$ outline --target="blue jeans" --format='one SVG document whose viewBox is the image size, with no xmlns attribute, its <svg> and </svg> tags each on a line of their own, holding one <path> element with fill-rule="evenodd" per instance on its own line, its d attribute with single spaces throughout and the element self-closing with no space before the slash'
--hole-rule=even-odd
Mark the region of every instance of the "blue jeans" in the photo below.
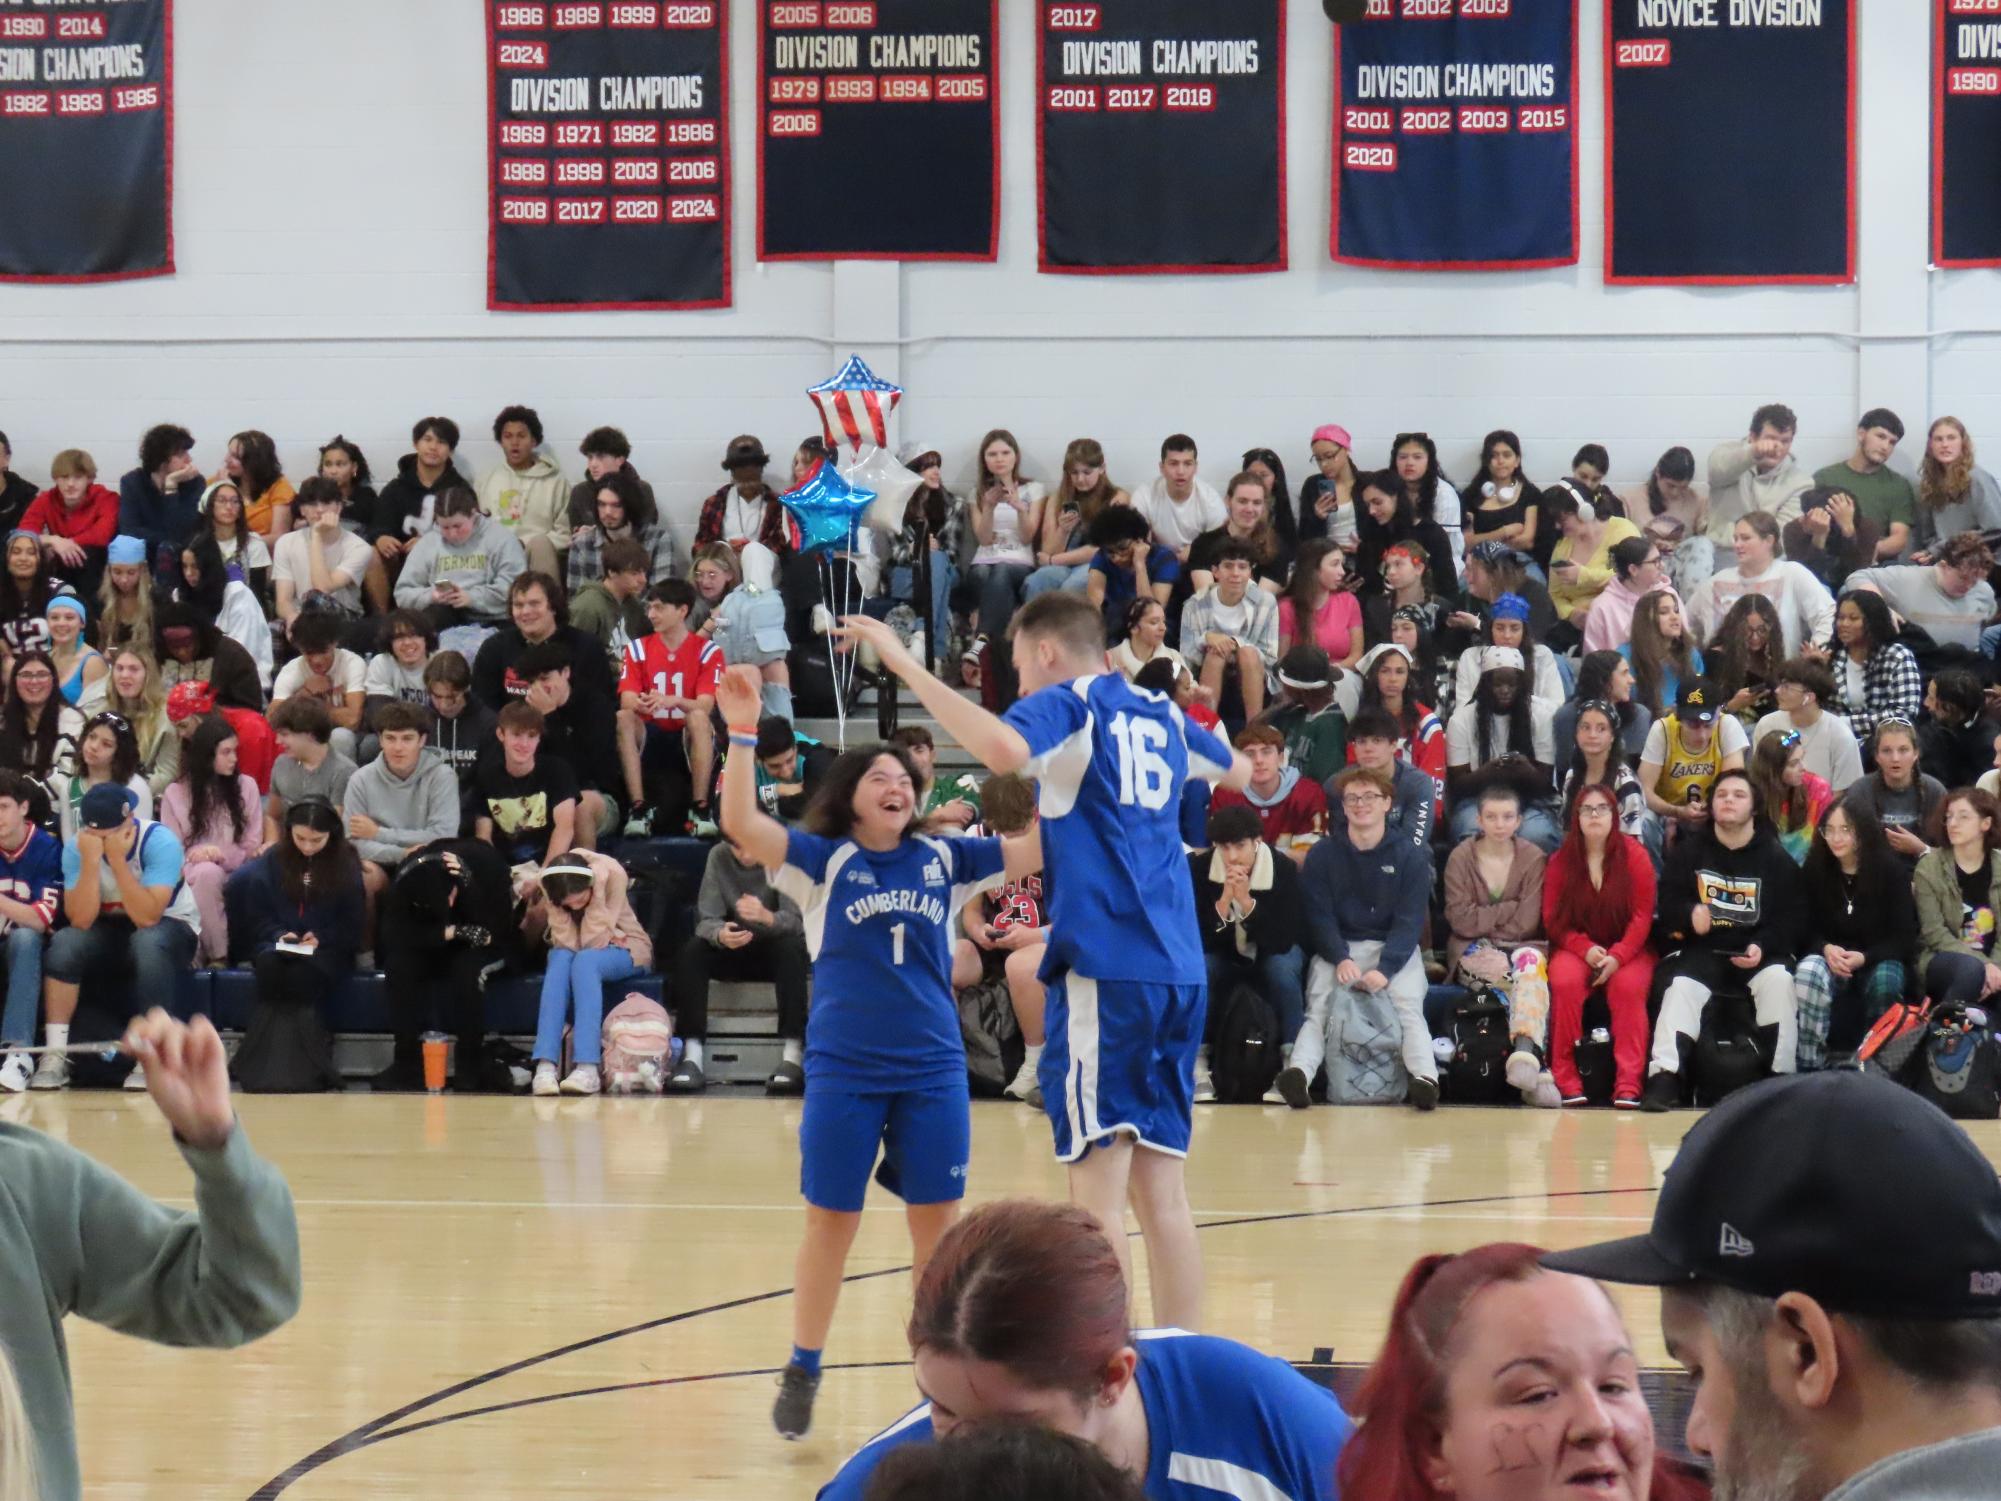
<svg viewBox="0 0 2001 1501">
<path fill-rule="evenodd" d="M 970 567 L 969 574 L 979 593 L 977 630 L 996 642 L 1004 635 L 1019 601 L 1021 588 L 1033 569 L 1029 564 L 1004 563 L 976 564 Z"/>
<path fill-rule="evenodd" d="M 1091 569 L 1087 563 L 1078 565 L 1044 565 L 1030 574 L 1023 588 L 1023 600 L 1032 599 L 1043 593 L 1061 589 L 1083 591 Z"/>
<path fill-rule="evenodd" d="M 102 913 L 89 928 L 65 927 L 51 937 L 42 966 L 48 980 L 80 985 L 91 972 L 128 957 L 133 973 L 123 1013 L 130 1016 L 156 1004 L 175 1010 L 179 993 L 177 976 L 191 967 L 198 936 L 190 925 L 167 917 L 147 928 L 139 928 L 123 915 Z M 8 1010 L 14 1005 L 10 994 Z"/>
<path fill-rule="evenodd" d="M 1210 951 L 1207 956 L 1209 1010 L 1204 1039 L 1205 1043 L 1213 1041 L 1212 1029 L 1220 1025 L 1231 985 L 1240 979 L 1248 979 L 1276 1012 L 1279 1022 L 1279 1035 L 1287 1048 L 1297 1035 L 1304 1018 L 1304 990 L 1305 950 L 1297 947 L 1273 953 L 1261 953 L 1256 960 L 1245 960 L 1225 950 Z"/>
<path fill-rule="evenodd" d="M 934 552 L 931 557 L 931 612 L 927 626 L 935 653 L 942 653 L 950 633 L 949 597 L 958 580 L 958 572 L 951 559 L 941 552 Z M 897 599 L 915 605 L 916 568 L 911 567 L 892 567 L 890 575 L 890 594 Z"/>
<path fill-rule="evenodd" d="M 599 1062 L 604 985 L 629 978 L 638 971 L 627 949 L 618 947 L 583 949 L 551 948 L 542 988 L 534 1055 L 537 1061 L 559 1060 L 563 1019 L 573 1009 L 572 1050 L 574 1063 L 594 1065 Z"/>
<path fill-rule="evenodd" d="M 11 1046 L 32 1046 L 41 990 L 44 945 L 47 934 L 16 926 L 8 933 L 6 943 L 7 982 L 4 1012 L 0 1014 L 0 1040 Z"/>
</svg>

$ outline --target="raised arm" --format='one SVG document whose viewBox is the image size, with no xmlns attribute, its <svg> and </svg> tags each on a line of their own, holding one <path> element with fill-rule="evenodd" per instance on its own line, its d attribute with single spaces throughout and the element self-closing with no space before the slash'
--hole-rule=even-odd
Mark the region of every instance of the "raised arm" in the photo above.
<svg viewBox="0 0 2001 1501">
<path fill-rule="evenodd" d="M 925 709 L 958 743 L 995 773 L 1017 772 L 1031 758 L 1028 744 L 1019 732 L 930 673 L 884 622 L 858 615 L 845 617 L 833 634 L 840 639 L 865 641 L 874 647 L 883 667 L 906 682 Z"/>
<path fill-rule="evenodd" d="M 717 688 L 717 702 L 730 729 L 732 744 L 724 766 L 721 817 L 724 834 L 767 870 L 774 870 L 785 863 L 788 846 L 786 826 L 757 807 L 753 746 L 738 743 L 746 733 L 752 737 L 760 709 L 762 681 L 757 667 L 738 666 L 725 669 Z"/>
</svg>

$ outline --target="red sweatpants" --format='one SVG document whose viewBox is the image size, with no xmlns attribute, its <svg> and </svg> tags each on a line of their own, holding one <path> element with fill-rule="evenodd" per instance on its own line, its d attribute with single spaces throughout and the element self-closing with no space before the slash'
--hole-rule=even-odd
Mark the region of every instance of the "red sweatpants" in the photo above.
<svg viewBox="0 0 2001 1501">
<path fill-rule="evenodd" d="M 1620 968 L 1605 988 L 1610 1015 L 1616 1073 L 1615 1095 L 1640 1095 L 1650 1039 L 1646 1005 L 1655 961 L 1653 955 L 1645 953 Z M 1548 962 L 1551 1008 L 1549 1065 L 1558 1093 L 1568 1099 L 1583 1093 L 1573 1054 L 1581 1033 L 1584 1006 L 1591 990 L 1591 969 L 1579 958 L 1564 950 L 1552 949 Z"/>
</svg>

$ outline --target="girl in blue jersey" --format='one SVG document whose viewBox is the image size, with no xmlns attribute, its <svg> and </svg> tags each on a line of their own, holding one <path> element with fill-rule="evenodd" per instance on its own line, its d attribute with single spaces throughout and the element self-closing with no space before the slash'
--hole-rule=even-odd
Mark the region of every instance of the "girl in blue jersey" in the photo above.
<svg viewBox="0 0 2001 1501">
<path fill-rule="evenodd" d="M 1140 1481 L 1151 1501 L 1218 1501 L 1218 1497 L 1337 1501 L 1336 1464 L 1353 1426 L 1333 1395 L 1283 1362 L 1230 1340 L 1171 1329 L 1129 1331 L 1127 1290 L 1118 1255 L 1096 1216 L 1082 1205 L 1005 1201 L 980 1207 L 943 1237 L 918 1284 L 909 1333 L 916 1385 L 926 1401 L 859 1451 L 821 1491 L 817 1501 L 862 1501 L 876 1466 L 895 1448 L 947 1436 L 958 1423 L 995 1418 L 1034 1422 L 1086 1440 Z"/>
<path fill-rule="evenodd" d="M 1041 849 L 1033 829 L 1016 839 L 939 838 L 916 832 L 919 774 L 905 751 L 884 745 L 846 753 L 836 762 L 798 827 L 790 828 L 757 808 L 753 754 L 762 685 L 755 668 L 728 669 L 716 693 L 732 737 L 723 783 L 723 830 L 800 906 L 815 980 L 806 1040 L 801 1186 L 808 1222 L 795 1265 L 794 1352 L 780 1379 L 773 1423 L 787 1439 L 808 1432 L 824 1347 L 870 1175 L 906 1201 L 914 1268 L 920 1273 L 963 1198 L 971 1140 L 965 1052 L 950 978 L 952 934 L 959 909 L 968 898 L 1039 870 Z"/>
</svg>

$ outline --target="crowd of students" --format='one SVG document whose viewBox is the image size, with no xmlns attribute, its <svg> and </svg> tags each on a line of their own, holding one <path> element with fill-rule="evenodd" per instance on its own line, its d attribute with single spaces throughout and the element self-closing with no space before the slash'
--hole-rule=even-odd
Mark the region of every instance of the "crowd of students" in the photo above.
<svg viewBox="0 0 2001 1501">
<path fill-rule="evenodd" d="M 1889 411 L 1865 412 L 1850 455 L 1810 475 L 1791 455 L 1795 416 L 1774 404 L 1710 456 L 1705 487 L 1687 450 L 1671 449 L 1630 492 L 1608 488 L 1605 451 L 1587 444 L 1566 477 L 1538 487 L 1514 432 L 1490 433 L 1462 493 L 1425 433 L 1398 434 L 1382 471 L 1364 469 L 1338 424 L 1311 434 L 1312 475 L 1294 496 L 1278 452 L 1254 448 L 1223 487 L 1205 481 L 1193 439 L 1164 440 L 1158 474 L 1126 491 L 1093 440 L 1072 442 L 1052 486 L 1031 478 L 1010 432 L 984 436 L 969 497 L 947 487 L 941 450 L 904 445 L 921 483 L 896 536 L 866 535 L 837 559 L 839 597 L 916 635 L 1001 706 L 1014 690 L 1001 639 L 1022 600 L 1081 590 L 1105 615 L 1112 667 L 1232 734 L 1254 768 L 1250 788 L 1183 811 L 1214 992 L 1246 980 L 1268 997 L 1288 1042 L 1271 1098 L 1302 1106 L 1329 1040 L 1357 1004 L 1382 1017 L 1413 1103 L 1435 1102 L 1442 1013 L 1424 1011 L 1433 979 L 1502 991 L 1513 1013 L 1508 1079 L 1539 1104 L 1583 1098 L 1575 1057 L 1591 997 L 1606 1001 L 1620 1106 L 1675 1101 L 1711 994 L 1747 995 L 1773 1070 L 1838 1060 L 1894 995 L 1976 999 L 2001 987 L 1989 889 L 1996 832 L 1989 529 L 2001 530 L 2001 494 L 1959 421 L 1933 423 L 1914 484 L 1890 465 L 1904 427 Z M 238 432 L 206 479 L 185 428 L 153 427 L 114 494 L 82 451 L 56 454 L 46 492 L 6 470 L 0 752 L 0 911 L 9 924 L 6 1043 L 65 1036 L 81 980 L 109 966 L 156 979 L 190 963 L 250 962 L 270 993 L 318 998 L 381 951 L 393 994 L 412 997 L 385 1085 L 414 1083 L 427 1022 L 459 1036 L 462 1080 L 488 1078 L 474 1001 L 493 965 L 608 947 L 669 974 L 686 1052 L 665 1087 L 701 1090 L 709 983 L 766 977 L 781 991 L 781 1092 L 799 1087 L 807 961 L 797 912 L 727 843 L 713 853 L 687 950 L 656 956 L 600 849 L 625 834 L 715 833 L 716 685 L 725 662 L 758 666 L 765 708 L 753 752 L 764 807 L 800 818 L 833 755 L 791 727 L 795 648 L 825 628 L 826 573 L 803 557 L 759 439 L 733 438 L 684 552 L 616 428 L 590 432 L 572 484 L 530 407 L 508 406 L 491 424 L 502 460 L 473 484 L 456 466 L 457 424 L 429 416 L 380 490 L 358 445 L 337 435 L 295 487 L 265 433 Z M 1043 925 L 1038 882 L 968 908 L 953 972 L 960 986 L 1004 985 L 1029 1052 L 1009 1092 L 1035 1096 Z M 534 1089 L 596 1088 L 597 982 L 621 966 L 603 958 L 545 966 L 556 1025 L 570 1012 L 574 1068 L 561 1080 L 539 1046 Z M 930 781 L 925 812 L 945 832 L 1018 832 L 1033 820 L 1032 789 Z M 66 1059 L 0 1058 L 0 1088 L 62 1085 Z M 419 912 L 436 960 L 442 988 L 408 975 Z M 791 458 L 794 483 L 826 457 L 811 438 Z M 899 737 L 930 779 L 928 736 Z M 495 921 L 449 922 L 461 899 Z"/>
</svg>

